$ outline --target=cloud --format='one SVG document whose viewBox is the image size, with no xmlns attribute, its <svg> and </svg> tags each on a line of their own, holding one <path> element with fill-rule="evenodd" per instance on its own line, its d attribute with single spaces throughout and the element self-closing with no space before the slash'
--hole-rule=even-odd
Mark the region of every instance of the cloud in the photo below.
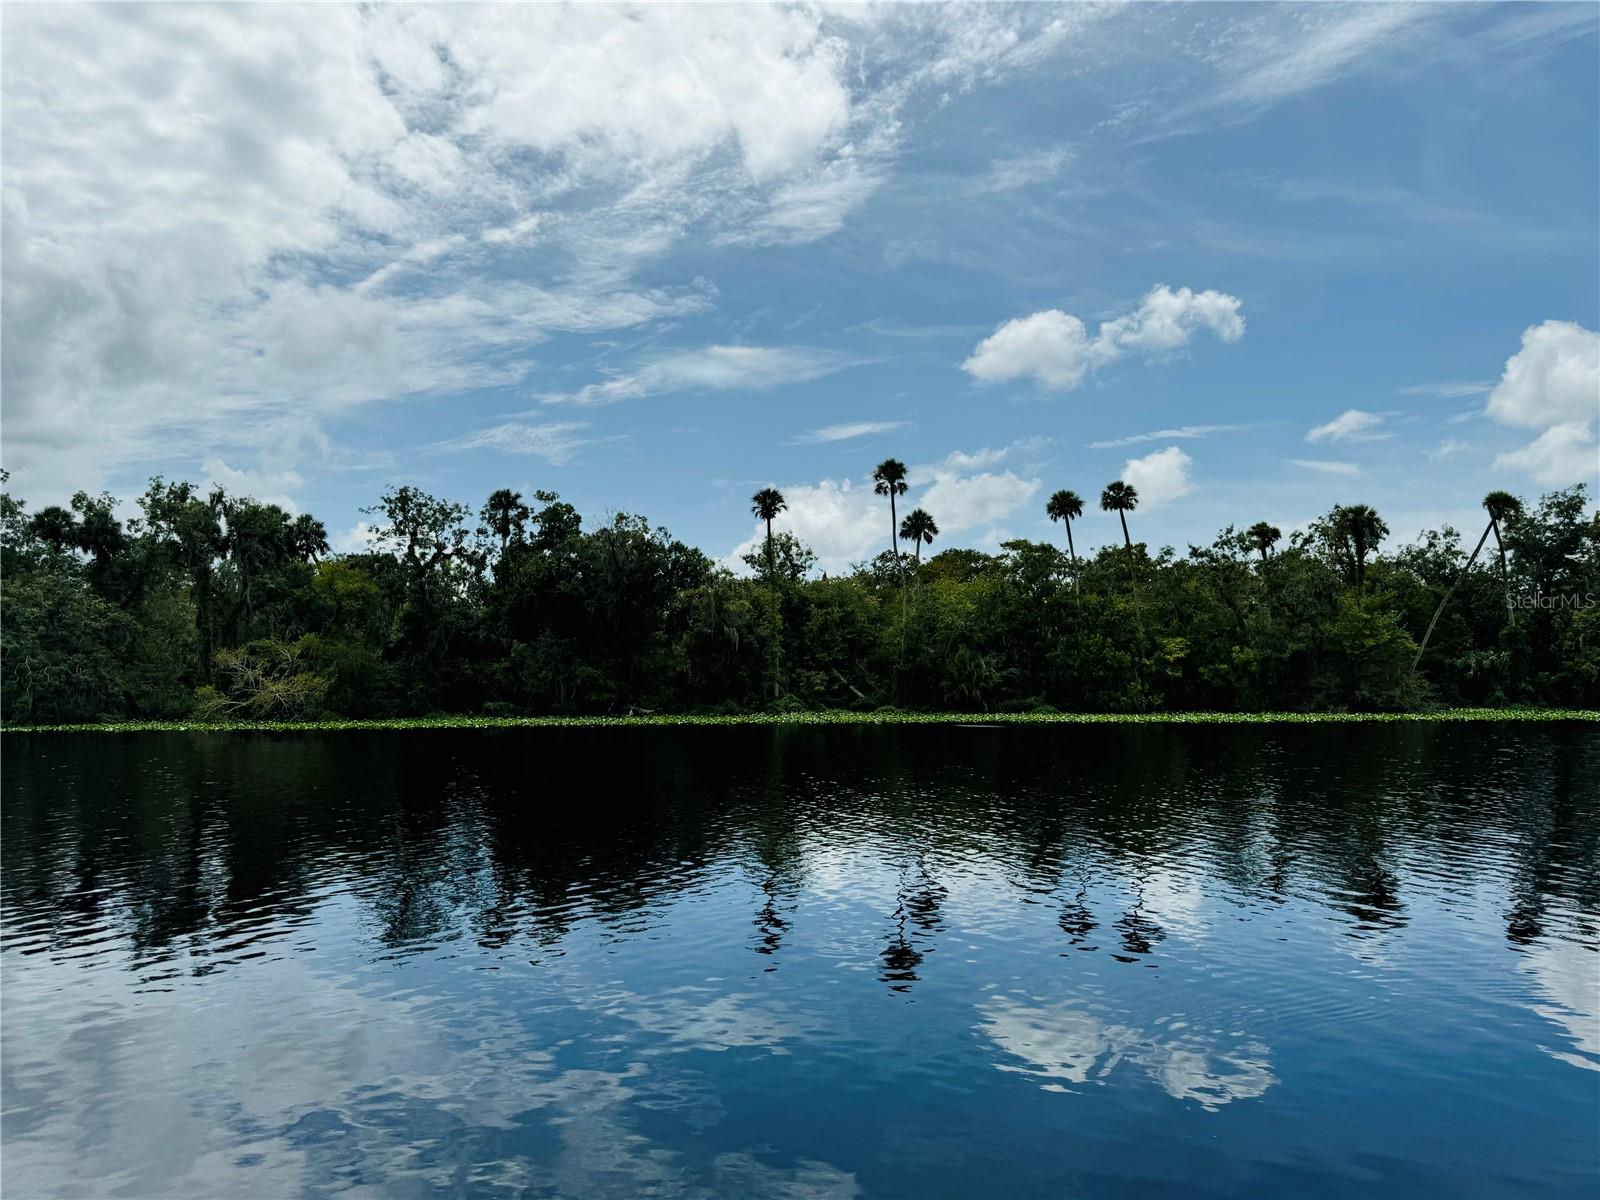
<svg viewBox="0 0 1600 1200">
<path fill-rule="evenodd" d="M 1186 346 L 1199 330 L 1208 330 L 1225 342 L 1236 342 L 1243 334 L 1245 326 L 1239 299 L 1210 289 L 1196 294 L 1187 287 L 1174 290 L 1160 284 L 1150 291 L 1135 312 L 1103 322 L 1092 339 L 1082 319 L 1052 308 L 1006 322 L 979 344 L 961 366 L 974 379 L 987 383 L 1030 377 L 1046 389 L 1067 390 L 1077 387 L 1087 374 L 1132 353 L 1163 354 Z"/>
<path fill-rule="evenodd" d="M 792 440 L 794 444 L 821 444 L 849 440 L 888 432 L 905 427 L 909 423 L 902 421 L 878 422 L 864 421 L 825 426 L 797 436 Z"/>
<path fill-rule="evenodd" d="M 1006 455 L 1024 452 L 1040 443 L 1035 439 L 1027 439 L 999 451 L 955 452 L 939 463 L 913 467 L 910 472 L 911 491 L 897 502 L 901 515 L 920 505 L 933 515 L 942 530 L 935 551 L 956 543 L 961 534 L 985 533 L 990 525 L 1029 506 L 1043 486 L 1039 479 L 1022 477 L 1012 470 L 992 470 Z M 817 554 L 819 568 L 836 574 L 889 548 L 889 515 L 887 499 L 874 493 L 868 483 L 825 480 L 815 484 L 792 484 L 781 487 L 789 508 L 774 521 L 774 529 L 793 533 Z M 733 569 L 742 569 L 741 557 L 760 545 L 766 528 L 757 522 L 750 535 L 721 560 Z"/>
<path fill-rule="evenodd" d="M 1216 61 L 1225 82 L 1200 107 L 1225 106 L 1259 109 L 1336 81 L 1339 77 L 1369 67 L 1379 54 L 1417 32 L 1419 24 L 1433 16 L 1426 4 L 1389 4 L 1381 5 L 1331 5 L 1302 9 L 1268 10 L 1260 23 L 1243 25 L 1232 33 Z"/>
<path fill-rule="evenodd" d="M 941 463 L 915 468 L 919 472 L 938 473 L 951 470 L 958 471 L 987 469 L 1020 455 L 1036 455 L 1050 445 L 1053 439 L 1045 436 L 1031 436 L 1016 440 L 1002 447 L 981 449 L 973 451 L 953 450 Z"/>
<path fill-rule="evenodd" d="M 375 526 L 364 520 L 358 522 L 349 529 L 331 538 L 331 547 L 335 552 L 343 554 L 361 553 L 370 549 Z"/>
<path fill-rule="evenodd" d="M 974 475 L 961 475 L 954 472 L 940 474 L 922 496 L 918 504 L 934 515 L 943 530 L 958 533 L 997 521 L 1013 514 L 1026 505 L 1040 491 L 1041 483 L 1038 479 L 1024 479 L 1008 470 L 1001 472 L 984 472 Z"/>
<path fill-rule="evenodd" d="M 1169 429 L 1164 429 L 1112 439 L 1088 443 L 1086 449 L 1111 449 L 1160 440 L 1185 439 L 1200 439 L 1218 433 L 1244 432 L 1254 427 L 1244 424 L 1214 424 L 1185 426 Z"/>
<path fill-rule="evenodd" d="M 1397 394 L 1406 395 L 1417 395 L 1448 399 L 1485 394 L 1491 391 L 1494 386 L 1493 381 L 1459 381 L 1414 385 L 1399 389 Z"/>
<path fill-rule="evenodd" d="M 562 422 L 539 424 L 508 422 L 435 444 L 434 449 L 449 452 L 460 452 L 480 449 L 497 450 L 505 453 L 538 456 L 557 466 L 567 463 L 581 447 L 603 440 L 582 436 L 588 425 L 584 422 Z"/>
<path fill-rule="evenodd" d="M 831 163 L 825 168 L 807 177 L 791 181 L 776 189 L 765 202 L 765 211 L 744 227 L 725 232 L 719 239 L 722 243 L 740 245 L 789 245 L 813 242 L 841 229 L 850 213 L 865 203 L 884 183 L 884 174 L 877 166 L 846 159 Z"/>
<path fill-rule="evenodd" d="M 1547 429 L 1558 424 L 1593 421 L 1600 406 L 1600 334 L 1568 321 L 1548 320 L 1523 332 L 1521 349 L 1507 361 L 1503 375 L 1490 394 L 1484 413 L 1506 425 Z"/>
<path fill-rule="evenodd" d="M 1188 1021 L 1173 1022 L 1169 1028 L 1150 1032 L 1108 1021 L 1065 1003 L 1043 1005 L 999 995 L 980 1010 L 978 1029 L 1002 1055 L 993 1065 L 996 1069 L 1030 1078 L 1046 1091 L 1065 1092 L 1093 1083 L 1102 1083 L 1110 1073 L 1138 1066 L 1173 1099 L 1195 1102 L 1209 1113 L 1232 1102 L 1257 1098 L 1277 1083 L 1268 1047 L 1240 1031 L 1207 1030 Z"/>
<path fill-rule="evenodd" d="M 1469 448 L 1468 444 L 1460 440 L 1447 437 L 1441 440 L 1435 448 L 1427 453 L 1430 461 L 1445 461 L 1460 454 Z"/>
<path fill-rule="evenodd" d="M 1191 470 L 1194 460 L 1175 445 L 1139 458 L 1126 460 L 1120 478 L 1137 489 L 1141 508 L 1153 510 L 1192 491 Z"/>
<path fill-rule="evenodd" d="M 1600 473 L 1593 426 L 1600 407 L 1600 334 L 1571 322 L 1548 320 L 1523 332 L 1521 349 L 1507 361 L 1502 377 L 1490 394 L 1484 412 L 1500 424 L 1545 430 L 1536 440 L 1517 450 L 1500 454 L 1495 460 L 1495 467 L 1521 470 L 1540 483 L 1556 485 L 1592 480 Z"/>
<path fill-rule="evenodd" d="M 1072 156 L 1070 151 L 1063 147 L 1053 147 L 1005 159 L 996 159 L 991 162 L 988 171 L 973 183 L 974 190 L 981 192 L 996 192 L 1013 190 L 1052 179 L 1057 176 Z"/>
<path fill-rule="evenodd" d="M 1563 485 L 1594 480 L 1600 473 L 1600 451 L 1592 427 L 1583 422 L 1568 422 L 1551 427 L 1531 443 L 1517 450 L 1497 455 L 1494 465 L 1497 469 L 1510 468 L 1521 470 L 1540 483 L 1550 485 Z"/>
<path fill-rule="evenodd" d="M 1341 461 L 1311 460 L 1293 458 L 1288 460 L 1289 464 L 1301 469 L 1327 475 L 1351 478 L 1359 476 L 1362 470 L 1354 463 Z"/>
<path fill-rule="evenodd" d="M 1312 428 L 1305 436 L 1306 441 L 1315 443 L 1327 440 L 1340 441 L 1365 441 L 1376 440 L 1393 435 L 1377 432 L 1385 423 L 1387 415 L 1350 409 L 1325 424 Z"/>
<path fill-rule="evenodd" d="M 264 416 L 334 422 L 355 407 L 521 384 L 536 367 L 529 350 L 562 334 L 635 328 L 706 312 L 718 301 L 714 284 L 674 275 L 672 251 L 691 235 L 713 243 L 804 242 L 839 230 L 890 178 L 906 106 L 953 89 L 980 86 L 1061 50 L 1097 13 L 748 6 L 735 9 L 583 6 L 353 6 L 333 9 L 238 5 L 99 9 L 47 6 L 7 10 L 0 82 L 5 110 L 2 394 L 8 459 L 23 487 L 60 489 L 213 459 L 233 465 L 259 450 Z"/>
<path fill-rule="evenodd" d="M 587 406 L 607 405 L 625 400 L 695 388 L 718 390 L 746 389 L 764 390 L 786 384 L 811 381 L 858 364 L 860 360 L 836 351 L 805 347 L 713 346 L 665 355 L 632 372 L 617 375 L 603 382 L 589 384 L 574 392 L 542 394 L 542 403 Z"/>
</svg>

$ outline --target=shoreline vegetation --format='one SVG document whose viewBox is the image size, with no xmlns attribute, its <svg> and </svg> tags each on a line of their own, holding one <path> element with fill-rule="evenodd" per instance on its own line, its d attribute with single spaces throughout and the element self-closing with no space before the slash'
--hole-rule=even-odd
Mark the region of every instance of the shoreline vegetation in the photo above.
<svg viewBox="0 0 1600 1200">
<path fill-rule="evenodd" d="M 68 724 L 0 726 L 0 733 L 297 732 L 610 728 L 887 726 L 929 725 L 994 727 L 1041 725 L 1284 725 L 1289 724 L 1571 722 L 1600 724 L 1600 710 L 1544 708 L 1449 708 L 1432 711 L 1396 712 L 1240 712 L 1074 713 L 1047 712 L 965 713 L 831 710 L 811 712 L 720 714 L 637 714 L 617 716 L 544 716 L 494 717 L 470 715 L 439 715 L 426 717 L 281 721 L 232 720 L 228 721 L 166 720 Z"/>
<path fill-rule="evenodd" d="M 1175 720 L 1170 714 L 1213 714 L 1212 720 L 1288 719 L 1243 714 L 1437 713 L 1454 709 L 1600 710 L 1600 520 L 1582 484 L 1529 501 L 1492 491 L 1467 536 L 1448 526 L 1400 540 L 1370 505 L 1341 504 L 1289 534 L 1247 512 L 1205 544 L 1155 547 L 1135 538 L 1143 516 L 1136 487 L 1114 480 L 1099 491 L 1055 490 L 1037 509 L 1061 533 L 1056 543 L 1013 537 L 989 551 L 939 545 L 938 495 L 893 457 L 870 472 L 884 524 L 878 553 L 832 576 L 785 524 L 788 505 L 779 488 L 761 487 L 746 510 L 757 523 L 738 571 L 636 515 L 617 513 L 593 523 L 552 492 L 493 491 L 478 510 L 407 485 L 389 487 L 366 512 L 366 548 L 335 552 L 321 520 L 218 488 L 154 479 L 132 507 L 84 492 L 35 510 L 0 488 L 0 724 L 18 727 L 427 728 L 431 713 L 480 727 L 609 723 L 630 712 L 661 724 L 743 724 L 950 720 L 950 714 L 1007 713 L 974 721 Z"/>
</svg>

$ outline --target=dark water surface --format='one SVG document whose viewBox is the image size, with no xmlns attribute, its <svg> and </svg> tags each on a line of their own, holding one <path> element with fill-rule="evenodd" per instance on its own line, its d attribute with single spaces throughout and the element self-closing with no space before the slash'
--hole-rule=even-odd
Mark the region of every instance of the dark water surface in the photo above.
<svg viewBox="0 0 1600 1200">
<path fill-rule="evenodd" d="M 252 735 L 6 736 L 3 745 L 3 1191 L 10 1196 L 569 1196 L 574 1197 L 1595 1196 L 1600 1178 L 1600 731 L 1577 725 L 1359 727 L 646 729 Z"/>
</svg>

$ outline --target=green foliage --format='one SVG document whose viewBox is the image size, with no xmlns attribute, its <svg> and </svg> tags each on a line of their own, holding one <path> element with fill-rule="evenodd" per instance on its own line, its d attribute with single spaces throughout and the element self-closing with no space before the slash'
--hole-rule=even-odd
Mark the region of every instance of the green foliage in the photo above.
<svg viewBox="0 0 1600 1200">
<path fill-rule="evenodd" d="M 0 621 L 0 718 L 6 723 L 59 723 L 112 719 L 128 712 L 121 664 L 128 660 L 135 632 L 133 619 L 86 587 L 75 571 L 61 565 L 5 576 L 3 617 Z"/>
<path fill-rule="evenodd" d="M 301 645 L 262 639 L 237 648 L 219 650 L 215 657 L 215 685 L 204 685 L 196 691 L 195 716 L 204 722 L 239 719 L 265 721 L 293 721 L 311 719 L 320 715 L 329 686 L 328 680 L 308 670 Z"/>
<path fill-rule="evenodd" d="M 83 494 L 38 512 L 0 495 L 0 718 L 9 726 L 185 717 L 277 722 L 313 717 L 376 721 L 450 711 L 511 717 L 760 712 L 800 719 L 819 712 L 1049 714 L 1293 711 L 1427 711 L 1442 705 L 1600 707 L 1600 530 L 1582 487 L 1550 494 L 1534 505 L 1492 492 L 1479 556 L 1450 528 L 1386 549 L 1384 520 L 1365 506 L 1341 506 L 1288 539 L 1259 521 L 1179 554 L 1127 541 L 1082 559 L 1064 544 L 1008 541 L 995 553 L 949 548 L 918 564 L 914 554 L 887 550 L 842 576 L 817 575 L 815 556 L 788 531 L 761 538 L 738 577 L 639 516 L 620 514 L 593 526 L 551 492 L 494 491 L 474 522 L 467 506 L 399 486 L 380 497 L 371 551 L 331 555 L 322 523 L 244 498 L 155 479 L 139 501 L 141 517 L 120 523 L 113 498 Z M 906 482 L 904 465 L 887 459 L 874 478 L 892 513 Z M 1065 491 L 1047 506 L 1066 534 L 1086 505 Z M 1119 524 L 1138 502 L 1131 488 L 1107 487 L 1102 503 Z M 919 548 L 938 528 L 915 508 L 901 524 Z M 753 496 L 756 513 L 782 514 L 781 495 Z"/>
</svg>

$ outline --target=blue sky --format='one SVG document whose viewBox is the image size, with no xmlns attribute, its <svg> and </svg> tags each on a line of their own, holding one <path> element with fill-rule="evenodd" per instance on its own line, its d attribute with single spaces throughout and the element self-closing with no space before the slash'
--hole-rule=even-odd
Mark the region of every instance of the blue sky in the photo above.
<svg viewBox="0 0 1600 1200">
<path fill-rule="evenodd" d="M 227 486 L 319 514 L 344 548 L 362 544 L 360 508 L 397 481 L 477 504 L 495 486 L 556 489 L 590 518 L 636 511 L 721 558 L 754 536 L 748 495 L 772 482 L 790 497 L 789 526 L 834 570 L 883 548 L 888 529 L 866 477 L 889 454 L 912 464 L 912 494 L 942 525 L 940 547 L 1059 536 L 1042 507 L 1058 486 L 1092 499 L 1115 477 L 1141 487 L 1134 536 L 1179 546 L 1264 518 L 1290 530 L 1340 501 L 1374 503 L 1401 539 L 1440 522 L 1476 526 L 1478 497 L 1494 486 L 1527 494 L 1596 477 L 1600 352 L 1600 25 L 1595 6 L 1216 5 L 1047 7 L 5 8 L 3 456 L 15 491 L 42 505 L 84 486 L 134 494 L 154 472 Z M 1090 512 L 1079 548 L 1117 539 L 1114 519 Z"/>
</svg>

